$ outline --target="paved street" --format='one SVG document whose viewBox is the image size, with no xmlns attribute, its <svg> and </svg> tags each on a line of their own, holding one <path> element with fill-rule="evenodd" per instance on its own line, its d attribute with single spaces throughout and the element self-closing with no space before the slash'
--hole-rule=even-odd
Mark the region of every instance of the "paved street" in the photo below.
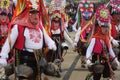
<svg viewBox="0 0 120 80">
<path fill-rule="evenodd" d="M 63 72 L 61 72 L 61 76 L 63 77 L 59 78 L 48 76 L 49 80 L 85 80 L 85 77 L 88 73 L 88 69 L 87 68 L 83 69 L 85 68 L 81 68 L 80 61 L 80 57 L 77 53 L 73 52 L 71 48 L 69 48 L 68 52 L 64 58 L 64 63 L 63 61 L 62 66 Z M 119 69 L 116 71 L 115 71 L 117 79 L 118 80 L 120 80 L 120 66 Z M 72 32 L 71 31 L 70 35 L 72 38 L 73 39 L 74 38 L 74 34 L 76 33 Z"/>
</svg>

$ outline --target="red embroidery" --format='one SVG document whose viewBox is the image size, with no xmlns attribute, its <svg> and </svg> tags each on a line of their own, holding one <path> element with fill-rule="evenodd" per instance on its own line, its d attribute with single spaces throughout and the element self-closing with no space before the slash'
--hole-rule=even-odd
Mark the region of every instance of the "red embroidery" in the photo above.
<svg viewBox="0 0 120 80">
<path fill-rule="evenodd" d="M 30 39 L 36 43 L 39 43 L 41 38 L 41 36 L 40 31 L 33 29 L 29 29 L 29 33 Z"/>
</svg>

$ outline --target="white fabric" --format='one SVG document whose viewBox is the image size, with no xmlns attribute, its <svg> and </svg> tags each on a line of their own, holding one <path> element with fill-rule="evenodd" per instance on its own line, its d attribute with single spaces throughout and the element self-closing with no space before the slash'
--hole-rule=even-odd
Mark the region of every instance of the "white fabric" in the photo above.
<svg viewBox="0 0 120 80">
<path fill-rule="evenodd" d="M 90 60 L 88 59 L 86 62 L 87 66 L 91 66 L 92 64 Z"/>
<path fill-rule="evenodd" d="M 40 42 L 39 43 L 35 43 L 32 38 L 31 40 L 30 38 L 31 38 L 29 34 L 29 29 L 27 28 L 26 27 L 24 32 L 25 40 L 25 48 L 28 49 L 41 49 L 43 45 L 43 36 L 41 35 L 43 35 L 41 30 L 39 29 L 41 37 Z"/>
<path fill-rule="evenodd" d="M 120 23 L 118 26 L 118 30 L 120 31 Z"/>
<path fill-rule="evenodd" d="M 115 54 L 112 48 L 112 46 L 110 46 L 109 50 L 109 54 L 113 57 L 115 57 Z"/>
<path fill-rule="evenodd" d="M 65 28 L 64 28 L 67 34 L 69 34 L 69 32 L 66 26 Z"/>
<path fill-rule="evenodd" d="M 113 38 L 112 42 L 114 46 L 118 47 L 119 45 L 119 41 L 114 39 Z"/>
<path fill-rule="evenodd" d="M 67 20 L 65 23 L 65 28 L 69 27 L 68 26 Z"/>
<path fill-rule="evenodd" d="M 67 43 L 64 42 L 61 44 L 64 49 L 65 47 L 68 48 L 68 47 Z"/>
<path fill-rule="evenodd" d="M 45 42 L 49 49 L 50 47 L 52 50 L 56 50 L 57 48 L 54 41 L 49 37 L 44 28 L 43 29 L 43 33 Z"/>
<path fill-rule="evenodd" d="M 76 30 L 77 23 L 77 19 L 76 21 L 72 26 L 73 31 L 75 31 L 76 33 L 77 29 Z"/>
<path fill-rule="evenodd" d="M 114 39 L 111 35 L 110 38 L 114 46 L 118 47 L 119 45 L 119 41 Z"/>
<path fill-rule="evenodd" d="M 29 32 L 27 27 L 26 27 L 24 32 L 25 42 L 25 46 L 26 50 L 31 51 L 29 52 L 33 52 L 34 49 L 42 49 L 43 43 L 43 35 L 44 37 L 45 42 L 49 49 L 57 50 L 55 49 L 57 49 L 54 41 L 49 37 L 43 27 L 43 31 L 42 32 L 39 28 L 40 35 L 41 33 L 41 38 L 39 42 L 37 43 L 31 40 L 30 37 Z M 15 43 L 16 40 L 18 36 L 18 25 L 14 25 L 11 31 L 10 37 L 11 41 L 11 49 Z M 0 55 L 2 58 L 8 58 L 8 54 L 10 51 L 10 45 L 9 47 L 8 37 L 5 43 L 2 48 Z"/>
<path fill-rule="evenodd" d="M 68 31 L 67 33 L 66 28 L 63 33 L 63 35 L 66 41 L 68 41 L 70 44 L 71 46 L 73 43 L 73 41 L 72 40 L 68 34 Z M 58 30 L 51 30 L 52 34 L 60 34 L 61 33 L 60 29 L 56 29 Z"/>
<path fill-rule="evenodd" d="M 86 59 L 90 58 L 91 55 L 95 44 L 95 38 L 92 38 L 90 43 L 87 49 L 86 54 Z"/>
<path fill-rule="evenodd" d="M 52 34 L 60 34 L 60 29 L 56 29 L 58 30 L 51 30 Z"/>
<path fill-rule="evenodd" d="M 67 46 L 68 48 L 68 45 L 64 42 L 61 44 L 63 48 L 64 47 Z"/>
<path fill-rule="evenodd" d="M 118 26 L 115 25 L 115 27 L 117 31 L 118 33 L 119 31 L 119 30 Z"/>
<path fill-rule="evenodd" d="M 2 58 L 0 58 L 0 67 L 3 67 L 7 65 L 7 60 Z"/>
<path fill-rule="evenodd" d="M 91 55 L 95 44 L 95 38 L 92 38 L 90 44 L 87 49 L 86 54 L 86 59 L 90 58 Z M 111 45 L 110 44 L 109 50 L 109 54 L 113 57 L 115 57 L 115 53 L 114 53 Z"/>
<path fill-rule="evenodd" d="M 80 26 L 75 35 L 75 43 L 77 43 L 79 41 L 80 37 L 81 28 Z"/>
<path fill-rule="evenodd" d="M 68 32 L 64 31 L 64 37 L 66 41 L 68 41 L 72 46 L 73 42 L 72 39 L 70 37 L 67 33 Z"/>
<path fill-rule="evenodd" d="M 120 65 L 120 64 L 117 58 L 115 58 L 113 62 L 114 63 L 116 63 L 113 65 L 118 66 Z"/>
</svg>

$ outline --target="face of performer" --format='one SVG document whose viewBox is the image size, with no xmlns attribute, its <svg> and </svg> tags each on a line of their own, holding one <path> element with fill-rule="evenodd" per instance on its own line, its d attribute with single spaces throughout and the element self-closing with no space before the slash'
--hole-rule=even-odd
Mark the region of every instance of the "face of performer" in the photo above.
<svg viewBox="0 0 120 80">
<path fill-rule="evenodd" d="M 30 13 L 29 18 L 30 21 L 32 25 L 37 25 L 39 20 L 39 13 L 37 12 L 33 12 L 35 13 Z"/>
<path fill-rule="evenodd" d="M 1 13 L 0 16 L 0 20 L 3 22 L 5 22 L 7 18 L 7 14 L 3 13 Z"/>
<path fill-rule="evenodd" d="M 102 33 L 105 35 L 109 34 L 109 27 L 107 26 L 102 26 L 101 29 L 102 29 Z"/>
<path fill-rule="evenodd" d="M 58 18 L 56 18 L 53 20 L 54 24 L 55 29 L 56 28 L 60 26 L 60 19 Z"/>
</svg>

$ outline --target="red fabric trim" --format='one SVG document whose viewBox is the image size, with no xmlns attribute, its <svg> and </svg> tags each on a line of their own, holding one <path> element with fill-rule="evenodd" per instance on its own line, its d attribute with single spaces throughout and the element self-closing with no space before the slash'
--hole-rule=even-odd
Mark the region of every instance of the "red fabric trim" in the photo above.
<svg viewBox="0 0 120 80">
<path fill-rule="evenodd" d="M 19 25 L 18 28 L 18 37 L 15 43 L 14 47 L 20 50 L 23 50 L 25 41 L 25 39 L 23 35 L 24 35 L 24 29 L 25 27 Z"/>
<path fill-rule="evenodd" d="M 40 21 L 39 19 L 37 26 L 36 24 L 37 28 L 33 25 L 30 23 L 29 18 L 29 9 L 26 9 L 26 10 L 14 19 L 12 20 L 11 25 L 13 25 L 17 24 L 23 26 L 30 27 L 28 28 L 33 28 L 34 29 L 35 27 L 37 30 L 40 25 L 41 27 Z"/>
<path fill-rule="evenodd" d="M 112 36 L 115 40 L 117 36 L 117 31 L 115 25 L 116 24 L 111 23 L 112 26 L 111 33 Z"/>
<path fill-rule="evenodd" d="M 97 54 L 101 54 L 102 52 L 103 47 L 101 43 L 99 38 L 96 38 L 95 45 L 93 51 L 93 53 Z"/>
<path fill-rule="evenodd" d="M 92 38 L 98 38 L 103 40 L 109 49 L 110 45 L 110 35 L 108 34 L 109 35 L 104 35 L 102 32 L 101 27 L 98 26 L 98 28 L 95 34 L 93 34 Z"/>
<path fill-rule="evenodd" d="M 7 17 L 5 22 L 2 22 L 0 19 L 0 24 L 4 25 L 9 24 L 9 18 Z"/>
</svg>

